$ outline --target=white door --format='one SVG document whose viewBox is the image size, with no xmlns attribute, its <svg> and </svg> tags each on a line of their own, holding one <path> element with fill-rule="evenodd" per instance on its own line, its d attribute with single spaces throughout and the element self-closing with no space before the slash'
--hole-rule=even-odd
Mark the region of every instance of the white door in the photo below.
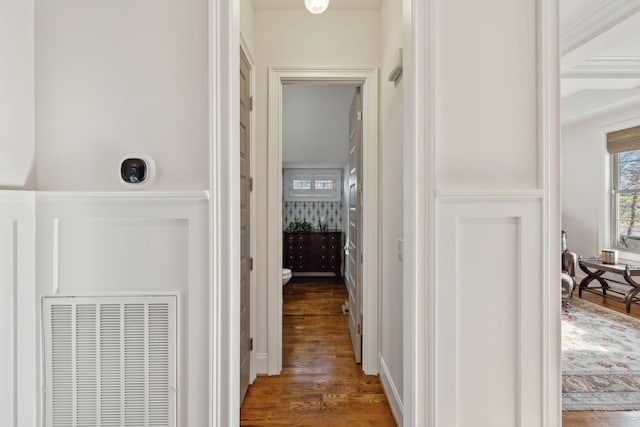
<svg viewBox="0 0 640 427">
<path fill-rule="evenodd" d="M 250 246 L 250 193 L 251 189 L 250 174 L 250 117 L 251 101 L 250 96 L 251 92 L 250 85 L 250 66 L 243 52 L 241 52 L 240 65 L 240 188 L 241 235 L 240 322 L 240 402 L 242 402 L 249 386 L 250 376 L 250 353 L 251 349 L 250 326 L 250 273 L 251 269 Z"/>
<path fill-rule="evenodd" d="M 354 351 L 356 362 L 361 364 L 362 356 L 362 286 L 361 279 L 362 275 L 361 268 L 362 263 L 361 250 L 361 196 L 362 192 L 361 173 L 362 118 L 362 108 L 361 89 L 357 87 L 350 110 L 349 127 L 349 200 L 347 249 L 346 253 L 348 266 L 346 280 L 349 302 L 349 329 Z"/>
</svg>

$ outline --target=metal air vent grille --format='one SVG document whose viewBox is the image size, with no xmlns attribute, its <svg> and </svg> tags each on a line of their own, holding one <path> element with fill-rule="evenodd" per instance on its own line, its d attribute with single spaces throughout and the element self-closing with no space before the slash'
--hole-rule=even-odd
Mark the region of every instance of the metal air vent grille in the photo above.
<svg viewBox="0 0 640 427">
<path fill-rule="evenodd" d="M 131 426 L 176 427 L 176 297 L 52 297 L 44 299 L 43 310 L 46 395 L 45 419 L 47 427 L 88 427 Z"/>
</svg>

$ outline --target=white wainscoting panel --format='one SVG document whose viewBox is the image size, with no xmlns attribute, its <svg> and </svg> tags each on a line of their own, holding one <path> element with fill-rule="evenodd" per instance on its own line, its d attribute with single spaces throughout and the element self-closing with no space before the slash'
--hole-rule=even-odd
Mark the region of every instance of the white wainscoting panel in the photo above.
<svg viewBox="0 0 640 427">
<path fill-rule="evenodd" d="M 10 420 L 12 426 L 15 426 L 15 409 L 16 373 L 17 369 L 16 362 L 16 323 L 15 319 L 16 311 L 16 290 L 17 286 L 16 257 L 16 221 L 3 219 L 0 223 L 0 296 L 0 338 L 0 410 L 4 415 L 5 419 Z"/>
<path fill-rule="evenodd" d="M 58 246 L 53 248 L 54 255 L 57 259 L 59 276 L 52 278 L 57 282 L 57 293 L 64 294 L 95 292 L 143 292 L 174 291 L 188 282 L 189 275 L 188 266 L 189 221 L 185 218 L 149 219 L 123 219 L 100 218 L 96 219 L 71 219 L 58 221 Z"/>
<path fill-rule="evenodd" d="M 88 193 L 42 192 L 37 195 L 37 282 L 39 296 L 77 296 L 82 297 L 105 296 L 125 297 L 130 296 L 177 295 L 177 311 L 178 350 L 177 355 L 178 394 L 177 399 L 178 426 L 207 426 L 209 415 L 209 332 L 208 232 L 208 192 L 184 193 L 129 192 L 105 193 Z"/>
<path fill-rule="evenodd" d="M 461 427 L 495 427 L 540 426 L 542 421 L 541 405 L 543 369 L 542 358 L 542 273 L 539 269 L 542 257 L 542 248 L 539 237 L 542 231 L 541 199 L 534 197 L 471 198 L 454 196 L 438 199 L 439 228 L 437 232 L 438 246 L 442 250 L 437 254 L 436 325 L 436 393 L 439 411 L 437 425 Z"/>
<path fill-rule="evenodd" d="M 36 426 L 37 418 L 36 348 L 35 262 L 34 211 L 34 198 L 32 192 L 12 191 L 0 191 L 0 296 L 0 373 L 0 413 L 2 417 L 2 425 L 7 427 Z"/>
</svg>

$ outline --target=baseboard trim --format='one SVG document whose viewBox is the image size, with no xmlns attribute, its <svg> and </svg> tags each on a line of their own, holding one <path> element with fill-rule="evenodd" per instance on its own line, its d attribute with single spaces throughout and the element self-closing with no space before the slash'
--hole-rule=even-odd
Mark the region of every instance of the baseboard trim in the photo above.
<svg viewBox="0 0 640 427">
<path fill-rule="evenodd" d="M 403 403 L 400 397 L 397 389 L 392 379 L 389 371 L 382 355 L 380 353 L 379 355 L 380 379 L 394 418 L 398 426 L 403 426 Z"/>
<path fill-rule="evenodd" d="M 256 353 L 255 360 L 256 367 L 255 372 L 259 375 L 264 374 L 264 375 L 268 374 L 268 354 L 264 353 Z"/>
</svg>

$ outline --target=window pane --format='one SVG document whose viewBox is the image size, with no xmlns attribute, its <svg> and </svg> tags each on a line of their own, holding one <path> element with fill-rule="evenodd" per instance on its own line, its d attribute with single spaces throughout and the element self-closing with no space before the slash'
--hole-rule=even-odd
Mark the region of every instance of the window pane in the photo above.
<svg viewBox="0 0 640 427">
<path fill-rule="evenodd" d="M 293 179 L 291 182 L 291 188 L 294 190 L 310 190 L 311 188 L 311 180 Z"/>
<path fill-rule="evenodd" d="M 617 211 L 617 227 L 621 246 L 629 247 L 629 240 L 636 240 L 634 237 L 640 238 L 640 192 L 633 192 L 627 193 L 618 194 Z"/>
<path fill-rule="evenodd" d="M 315 180 L 315 189 L 318 190 L 332 190 L 334 187 L 334 181 L 332 180 L 322 179 L 324 180 Z"/>
<path fill-rule="evenodd" d="M 622 152 L 617 154 L 618 158 L 618 190 L 640 190 L 640 150 L 631 150 L 633 151 Z"/>
<path fill-rule="evenodd" d="M 640 250 L 640 150 L 633 150 L 615 154 L 612 166 L 614 187 L 611 200 L 615 211 L 612 226 L 612 239 L 615 246 L 632 249 L 636 251 Z"/>
</svg>

